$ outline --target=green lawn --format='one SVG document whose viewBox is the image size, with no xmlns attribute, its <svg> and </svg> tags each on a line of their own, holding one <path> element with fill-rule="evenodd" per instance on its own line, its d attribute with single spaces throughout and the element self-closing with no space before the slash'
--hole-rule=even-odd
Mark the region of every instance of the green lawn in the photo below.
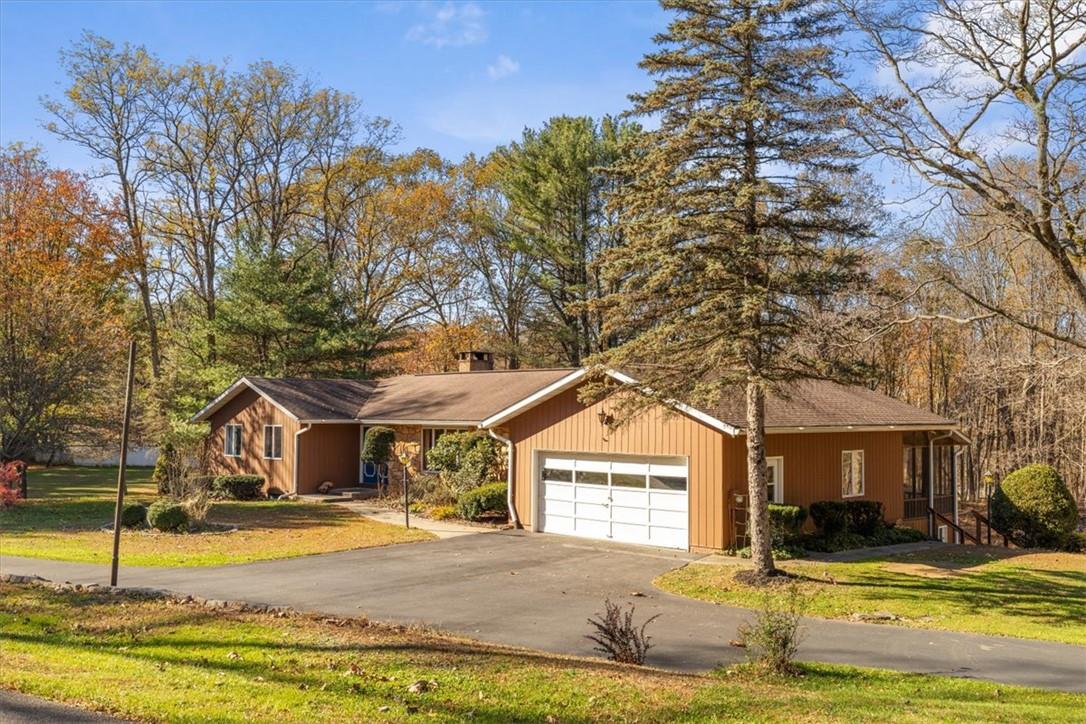
<svg viewBox="0 0 1086 724">
<path fill-rule="evenodd" d="M 122 532 L 121 564 L 143 566 L 201 566 L 239 563 L 432 539 L 428 532 L 371 521 L 337 505 L 262 501 L 258 502 L 219 502 L 214 505 L 208 520 L 235 525 L 240 529 L 232 533 L 168 534 L 145 531 Z M 28 483 L 30 500 L 0 514 L 0 550 L 7 555 L 93 563 L 109 563 L 111 556 L 112 534 L 100 528 L 113 520 L 117 468 L 64 468 L 31 469 Z M 130 469 L 127 500 L 149 502 L 155 497 L 149 468 Z"/>
<path fill-rule="evenodd" d="M 58 593 L 39 588 L 0 584 L 0 686 L 122 716 L 151 721 L 239 721 L 296 722 L 397 720 L 448 721 L 741 721 L 903 721 L 1065 722 L 1082 719 L 1086 697 L 965 680 L 823 665 L 802 665 L 802 676 L 792 679 L 762 678 L 745 667 L 703 676 L 681 675 L 485 644 L 415 629 L 265 614 L 212 612 L 188 604 L 118 599 L 95 593 Z"/>
<path fill-rule="evenodd" d="M 851 614 L 885 612 L 901 617 L 899 625 L 1030 638 L 1086 645 L 1086 555 L 1065 553 L 1031 553 L 991 548 L 951 547 L 854 563 L 782 562 L 781 567 L 798 578 L 808 615 L 830 618 L 848 618 Z M 661 576 L 654 584 L 669 592 L 702 600 L 747 607 L 759 607 L 764 592 L 733 580 L 734 573 L 741 569 L 736 563 L 694 563 Z"/>
</svg>

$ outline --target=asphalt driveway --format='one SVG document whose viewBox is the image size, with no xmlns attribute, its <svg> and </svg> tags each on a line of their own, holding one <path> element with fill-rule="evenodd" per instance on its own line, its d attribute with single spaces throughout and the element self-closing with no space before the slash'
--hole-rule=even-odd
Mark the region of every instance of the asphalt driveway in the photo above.
<svg viewBox="0 0 1086 724">
<path fill-rule="evenodd" d="M 661 613 L 649 629 L 655 646 L 649 654 L 649 664 L 678 670 L 699 671 L 742 660 L 744 652 L 729 645 L 739 625 L 751 617 L 748 610 L 683 599 L 652 588 L 651 579 L 696 557 L 683 553 L 596 543 L 555 536 L 505 532 L 470 535 L 444 540 L 215 568 L 121 568 L 120 585 L 159 587 L 207 598 L 248 601 L 344 616 L 366 615 L 376 620 L 425 624 L 484 640 L 577 655 L 593 655 L 586 619 L 601 609 L 604 598 L 636 604 L 638 619 Z M 1086 647 L 1035 641 L 815 619 L 807 619 L 801 659 L 987 679 L 1001 682 L 1086 692 Z M 107 583 L 108 569 L 102 566 L 8 557 L 0 558 L 0 571 L 75 583 Z"/>
</svg>

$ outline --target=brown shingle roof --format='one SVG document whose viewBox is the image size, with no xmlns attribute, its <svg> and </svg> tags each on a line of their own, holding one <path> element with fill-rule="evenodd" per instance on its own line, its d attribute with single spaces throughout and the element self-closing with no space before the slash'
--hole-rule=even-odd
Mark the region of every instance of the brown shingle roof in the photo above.
<svg viewBox="0 0 1086 724">
<path fill-rule="evenodd" d="M 246 377 L 248 382 L 300 419 L 319 420 L 354 420 L 359 408 L 374 389 L 377 382 L 368 380 Z"/>
<path fill-rule="evenodd" d="M 925 426 L 944 427 L 957 426 L 953 421 L 877 392 L 858 386 L 849 386 L 822 380 L 806 380 L 792 383 L 780 394 L 768 394 L 765 407 L 766 428 L 796 428 L 886 426 Z M 745 400 L 741 391 L 707 412 L 722 421 L 742 429 L 746 427 Z"/>
<path fill-rule="evenodd" d="M 575 370 L 562 368 L 556 369 L 509 370 L 399 376 L 379 381 L 375 390 L 364 402 L 358 412 L 359 419 L 391 422 L 426 421 L 461 422 L 467 424 L 477 424 L 491 415 L 512 405 L 568 375 Z"/>
</svg>

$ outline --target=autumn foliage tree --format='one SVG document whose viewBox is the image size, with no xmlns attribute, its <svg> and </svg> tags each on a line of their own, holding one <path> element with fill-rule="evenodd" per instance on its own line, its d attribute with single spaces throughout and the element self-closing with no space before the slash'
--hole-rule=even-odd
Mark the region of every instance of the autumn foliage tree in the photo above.
<svg viewBox="0 0 1086 724">
<path fill-rule="evenodd" d="M 113 208 L 102 204 L 84 179 L 70 172 L 49 169 L 36 151 L 14 146 L 0 153 L 0 296 L 0 459 L 18 458 L 99 433 L 108 417 L 112 397 L 107 372 L 119 363 L 123 332 L 122 262 L 115 254 L 119 230 L 117 213 Z"/>
</svg>

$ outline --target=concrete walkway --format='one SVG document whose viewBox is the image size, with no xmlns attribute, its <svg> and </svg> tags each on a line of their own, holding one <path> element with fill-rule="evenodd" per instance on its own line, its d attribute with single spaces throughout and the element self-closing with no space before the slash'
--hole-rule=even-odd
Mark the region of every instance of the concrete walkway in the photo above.
<svg viewBox="0 0 1086 724">
<path fill-rule="evenodd" d="M 441 539 L 492 532 L 497 532 L 497 528 L 471 525 L 456 521 L 449 520 L 443 521 L 430 519 L 415 515 L 410 515 L 410 526 L 431 532 Z M 406 525 L 403 510 L 394 510 L 366 501 L 351 501 L 334 503 L 364 516 L 384 523 L 402 526 Z"/>
<path fill-rule="evenodd" d="M 426 624 L 479 639 L 577 655 L 594 655 L 585 619 L 601 610 L 605 598 L 636 604 L 636 620 L 660 613 L 649 629 L 654 645 L 647 660 L 651 665 L 683 671 L 702 671 L 743 660 L 746 652 L 728 645 L 739 625 L 752 618 L 749 610 L 685 599 L 652 588 L 654 577 L 697 558 L 682 552 L 595 543 L 563 537 L 506 531 L 433 541 L 215 568 L 121 568 L 120 583 L 127 586 L 153 586 L 212 599 L 241 600 L 342 616 L 366 615 L 375 620 Z M 806 634 L 799 657 L 807 660 L 984 679 L 1005 683 L 1086 692 L 1086 647 L 1028 640 L 818 619 L 804 619 Z M 108 573 L 106 566 L 2 557 L 0 571 L 77 583 L 105 583 Z"/>
</svg>

